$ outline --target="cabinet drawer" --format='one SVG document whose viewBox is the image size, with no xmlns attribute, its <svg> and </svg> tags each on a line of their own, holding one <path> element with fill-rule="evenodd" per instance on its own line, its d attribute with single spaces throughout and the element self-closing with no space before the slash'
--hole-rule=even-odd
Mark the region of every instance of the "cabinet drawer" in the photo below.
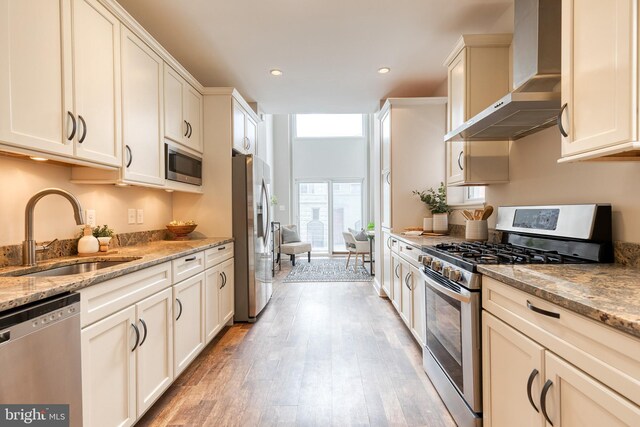
<svg viewBox="0 0 640 427">
<path fill-rule="evenodd" d="M 521 332 L 637 404 L 640 404 L 640 340 L 539 298 L 488 277 L 484 275 L 482 296 L 483 308 Z M 528 308 L 528 302 L 537 308 L 558 314 L 559 318 L 551 317 L 537 313 Z"/>
<path fill-rule="evenodd" d="M 234 253 L 234 248 L 233 243 L 228 243 L 223 245 L 222 245 L 206 250 L 204 255 L 205 259 L 205 269 L 212 267 L 232 257 Z"/>
<path fill-rule="evenodd" d="M 81 297 L 81 326 L 84 327 L 112 314 L 170 286 L 171 282 L 171 264 L 168 262 L 147 268 L 79 290 Z"/>
<path fill-rule="evenodd" d="M 194 253 L 171 261 L 172 265 L 173 281 L 173 285 L 194 275 L 204 271 L 205 251 Z"/>
<path fill-rule="evenodd" d="M 418 257 L 423 254 L 421 250 L 414 246 L 401 241 L 399 241 L 398 243 L 400 256 L 418 269 L 421 265 L 421 258 L 419 262 Z"/>
<path fill-rule="evenodd" d="M 401 243 L 396 237 L 392 236 L 391 237 L 390 243 L 391 249 L 392 251 L 399 254 L 399 248 Z"/>
</svg>

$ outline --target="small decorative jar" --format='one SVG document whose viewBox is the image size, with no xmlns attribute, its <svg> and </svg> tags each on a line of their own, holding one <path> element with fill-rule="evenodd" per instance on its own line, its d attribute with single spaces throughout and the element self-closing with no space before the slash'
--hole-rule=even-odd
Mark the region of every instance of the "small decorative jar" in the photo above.
<svg viewBox="0 0 640 427">
<path fill-rule="evenodd" d="M 448 213 L 433 213 L 433 229 L 434 233 L 448 233 Z"/>
</svg>

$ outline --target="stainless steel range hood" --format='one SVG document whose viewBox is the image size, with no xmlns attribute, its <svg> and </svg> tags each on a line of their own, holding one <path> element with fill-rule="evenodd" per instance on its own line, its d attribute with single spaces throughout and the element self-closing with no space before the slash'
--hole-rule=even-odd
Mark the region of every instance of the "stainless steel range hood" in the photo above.
<svg viewBox="0 0 640 427">
<path fill-rule="evenodd" d="M 506 95 L 456 129 L 445 135 L 445 141 L 458 140 L 516 140 L 555 124 L 560 109 L 561 25 L 561 2 L 557 0 L 515 0 L 515 14 L 513 45 L 513 69 L 514 91 Z"/>
</svg>

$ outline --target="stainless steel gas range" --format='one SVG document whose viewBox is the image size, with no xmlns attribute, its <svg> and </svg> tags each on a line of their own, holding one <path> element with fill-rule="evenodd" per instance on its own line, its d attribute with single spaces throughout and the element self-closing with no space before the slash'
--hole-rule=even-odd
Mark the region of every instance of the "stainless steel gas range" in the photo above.
<svg viewBox="0 0 640 427">
<path fill-rule="evenodd" d="M 499 208 L 496 229 L 504 233 L 501 243 L 471 242 L 455 242 L 423 247 L 422 261 L 425 286 L 426 342 L 423 354 L 423 367 L 458 425 L 478 427 L 482 425 L 481 340 L 481 291 L 482 275 L 477 272 L 477 266 L 483 264 L 520 264 L 613 262 L 611 234 L 611 206 L 596 204 L 580 205 L 521 206 Z"/>
</svg>

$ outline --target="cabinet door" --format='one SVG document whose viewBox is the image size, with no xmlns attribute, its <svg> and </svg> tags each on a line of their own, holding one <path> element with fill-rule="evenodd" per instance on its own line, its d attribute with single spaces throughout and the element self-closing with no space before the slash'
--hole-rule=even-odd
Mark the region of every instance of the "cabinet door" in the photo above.
<svg viewBox="0 0 640 427">
<path fill-rule="evenodd" d="M 234 271 L 234 260 L 232 259 L 226 261 L 219 266 L 224 277 L 224 281 L 220 284 L 219 293 L 219 302 L 220 324 L 223 325 L 232 320 L 234 313 Z"/>
<path fill-rule="evenodd" d="M 68 138 L 72 130 L 72 121 L 63 107 L 68 100 L 64 99 L 63 85 L 71 86 L 70 78 L 71 73 L 64 74 L 63 64 L 62 31 L 61 27 L 63 10 L 69 11 L 69 1 L 17 0 L 3 0 L 0 4 L 0 50 L 2 54 L 0 58 L 0 140 L 11 145 L 52 153 L 72 156 L 73 152 L 73 143 Z M 72 108 L 68 113 L 73 114 Z"/>
<path fill-rule="evenodd" d="M 564 427 L 604 426 L 610 427 L 617 426 L 640 426 L 640 408 L 564 360 L 547 351 L 545 355 L 546 377 L 551 385 L 546 396 L 546 412 L 553 425 Z"/>
<path fill-rule="evenodd" d="M 399 259 L 401 266 L 399 270 L 401 276 L 400 283 L 402 291 L 401 302 L 401 311 L 400 313 L 403 320 L 408 327 L 411 327 L 412 313 L 412 273 L 409 264 L 403 260 Z"/>
<path fill-rule="evenodd" d="M 467 91 L 466 78 L 466 49 L 463 49 L 448 67 L 448 85 L 449 101 L 447 105 L 447 130 L 448 132 L 457 128 L 463 124 L 468 119 L 467 114 L 467 102 L 466 95 Z"/>
<path fill-rule="evenodd" d="M 132 426 L 136 419 L 136 377 L 135 354 L 132 350 L 136 344 L 136 337 L 133 326 L 136 322 L 135 313 L 135 307 L 131 306 L 83 329 L 81 333 L 83 416 L 83 425 L 88 426 Z"/>
<path fill-rule="evenodd" d="M 411 327 L 412 331 L 417 338 L 421 346 L 425 345 L 426 339 L 426 326 L 425 303 L 425 284 L 419 269 L 411 265 L 411 269 L 412 301 L 412 316 Z"/>
<path fill-rule="evenodd" d="M 164 152 L 162 145 L 163 60 L 141 40 L 127 29 L 123 27 L 122 34 L 122 90 L 124 165 L 124 179 L 133 181 L 159 185 L 164 184 Z"/>
<path fill-rule="evenodd" d="M 382 233 L 383 239 L 383 257 L 381 269 L 382 271 L 382 287 L 389 299 L 393 300 L 393 296 L 392 277 L 393 273 L 391 257 L 391 237 L 389 233 Z"/>
<path fill-rule="evenodd" d="M 606 2 L 594 0 L 584 1 L 562 0 L 562 105 L 567 104 L 567 114 L 563 114 L 563 125 L 569 136 L 562 138 L 562 155 L 566 156 L 595 150 L 632 140 L 635 136 L 637 113 L 635 106 L 637 95 L 631 88 L 635 87 L 636 72 L 635 47 L 637 39 L 637 2 L 632 0 L 617 0 Z"/>
<path fill-rule="evenodd" d="M 392 213 L 391 204 L 392 191 L 391 186 L 391 170 L 382 170 L 381 181 L 381 226 L 390 229 L 392 226 L 392 221 L 391 217 Z"/>
<path fill-rule="evenodd" d="M 246 120 L 246 126 L 247 148 L 247 152 L 250 154 L 256 154 L 257 142 L 258 135 L 257 132 L 258 129 L 257 124 L 253 119 L 253 118 L 247 115 Z"/>
<path fill-rule="evenodd" d="M 204 329 L 203 312 L 204 290 L 204 273 L 200 273 L 188 279 L 187 279 L 173 287 L 174 306 L 174 374 L 176 378 L 189 364 L 197 355 L 204 346 Z"/>
<path fill-rule="evenodd" d="M 465 174 L 464 170 L 465 164 L 465 141 L 450 141 L 446 143 L 446 151 L 447 173 L 447 185 L 451 185 L 464 182 L 465 178 Z"/>
<path fill-rule="evenodd" d="M 200 153 L 203 153 L 202 116 L 203 103 L 202 96 L 192 86 L 185 82 L 185 91 L 184 89 L 185 99 L 184 104 L 186 109 L 185 114 L 185 119 L 189 125 L 189 131 L 184 142 L 186 146 Z"/>
<path fill-rule="evenodd" d="M 169 386 L 173 380 L 173 345 L 172 290 L 168 288 L 136 304 L 137 321 L 141 336 L 140 343 L 136 351 L 137 355 L 136 371 L 137 375 L 137 413 L 140 417 Z"/>
<path fill-rule="evenodd" d="M 392 253 L 391 258 L 391 269 L 392 298 L 392 302 L 398 312 L 401 312 L 402 308 L 402 295 L 403 291 L 402 276 L 402 266 L 400 260 L 398 256 Z"/>
<path fill-rule="evenodd" d="M 216 266 L 205 271 L 205 305 L 205 345 L 212 340 L 221 328 L 221 323 L 219 295 L 219 290 L 223 282 L 223 276 L 219 266 Z"/>
<path fill-rule="evenodd" d="M 381 166 L 382 170 L 391 170 L 391 110 L 390 108 L 382 118 L 380 126 L 381 126 Z"/>
<path fill-rule="evenodd" d="M 544 348 L 487 312 L 482 312 L 483 383 L 483 415 L 485 425 L 489 427 L 510 427 L 514 426 L 529 427 L 544 427 L 544 420 L 540 413 L 535 410 L 528 399 L 528 389 L 529 379 L 533 376 L 531 383 L 530 394 L 536 407 L 540 410 L 540 396 L 544 375 Z"/>
<path fill-rule="evenodd" d="M 120 60 L 120 21 L 96 0 L 73 0 L 73 70 L 75 110 L 77 114 L 78 126 L 76 135 L 75 154 L 79 158 L 117 167 L 121 167 L 121 150 L 120 113 L 121 109 Z"/>
<path fill-rule="evenodd" d="M 246 153 L 246 129 L 245 124 L 246 118 L 246 114 L 243 108 L 239 105 L 235 99 L 233 101 L 233 148 L 238 151 L 242 153 Z"/>
<path fill-rule="evenodd" d="M 164 68 L 164 136 L 178 143 L 183 143 L 188 133 L 188 127 L 186 123 L 186 117 L 183 116 L 185 110 L 183 105 L 185 98 L 183 93 L 185 83 L 181 76 L 165 63 Z"/>
</svg>

